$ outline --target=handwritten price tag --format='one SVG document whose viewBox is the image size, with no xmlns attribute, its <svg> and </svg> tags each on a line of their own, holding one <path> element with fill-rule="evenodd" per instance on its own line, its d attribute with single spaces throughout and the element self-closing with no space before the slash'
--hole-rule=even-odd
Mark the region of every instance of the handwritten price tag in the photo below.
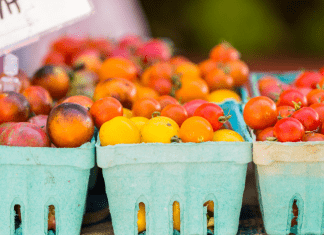
<svg viewBox="0 0 324 235">
<path fill-rule="evenodd" d="M 88 15 L 93 11 L 90 2 L 87 0 L 0 0 L 0 55 L 37 40 L 38 37 L 43 34 L 60 28 L 79 19 Z"/>
</svg>

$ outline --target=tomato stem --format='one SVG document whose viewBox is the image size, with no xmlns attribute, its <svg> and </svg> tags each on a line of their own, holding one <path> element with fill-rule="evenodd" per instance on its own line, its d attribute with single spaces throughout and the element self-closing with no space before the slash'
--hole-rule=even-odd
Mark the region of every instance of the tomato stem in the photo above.
<svg viewBox="0 0 324 235">
<path fill-rule="evenodd" d="M 301 109 L 301 107 L 302 103 L 300 102 L 296 103 L 298 102 L 293 101 L 291 102 L 294 104 L 294 108 L 296 112 L 297 110 Z"/>
<path fill-rule="evenodd" d="M 171 138 L 171 143 L 182 143 L 182 140 L 176 135 L 172 137 Z"/>
<path fill-rule="evenodd" d="M 233 115 L 229 115 L 225 116 L 220 116 L 218 119 L 219 122 L 224 123 L 228 121 L 232 116 Z"/>
<path fill-rule="evenodd" d="M 161 113 L 158 111 L 156 111 L 152 113 L 152 118 L 156 117 L 161 116 Z"/>
<path fill-rule="evenodd" d="M 266 139 L 267 141 L 271 141 L 276 142 L 277 140 L 277 138 L 275 137 L 267 137 Z"/>
</svg>

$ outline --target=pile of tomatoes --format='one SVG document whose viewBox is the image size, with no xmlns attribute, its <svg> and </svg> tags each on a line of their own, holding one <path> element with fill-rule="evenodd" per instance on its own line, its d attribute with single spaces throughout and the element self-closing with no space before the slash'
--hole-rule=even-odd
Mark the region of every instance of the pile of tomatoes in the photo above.
<svg viewBox="0 0 324 235">
<path fill-rule="evenodd" d="M 324 86 L 324 69 L 322 68 L 319 72 L 313 71 L 303 71 L 298 75 L 293 84 L 288 85 L 283 83 L 274 76 L 265 76 L 260 79 L 258 84 L 260 92 L 262 96 L 253 98 L 248 101 L 244 109 L 243 116 L 247 125 L 255 131 L 257 141 L 276 140 L 282 142 L 315 141 L 324 141 Z"/>
</svg>

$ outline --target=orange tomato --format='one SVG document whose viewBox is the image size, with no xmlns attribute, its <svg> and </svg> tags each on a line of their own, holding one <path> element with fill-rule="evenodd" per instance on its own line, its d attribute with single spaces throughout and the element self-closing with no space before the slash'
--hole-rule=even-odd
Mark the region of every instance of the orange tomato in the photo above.
<svg viewBox="0 0 324 235">
<path fill-rule="evenodd" d="M 152 98 L 157 99 L 159 96 L 158 92 L 153 89 L 149 87 L 139 86 L 137 86 L 137 95 L 136 100 L 137 100 L 145 98 Z"/>
<path fill-rule="evenodd" d="M 176 56 L 174 57 L 169 60 L 170 64 L 175 65 L 173 66 L 177 66 L 185 62 L 190 62 L 190 60 L 183 56 Z"/>
<path fill-rule="evenodd" d="M 148 86 L 152 78 L 164 78 L 170 81 L 171 81 L 171 77 L 173 73 L 173 68 L 171 64 L 167 62 L 159 62 L 147 68 L 143 73 L 141 77 L 141 81 L 144 86 Z"/>
<path fill-rule="evenodd" d="M 161 115 L 162 116 L 168 117 L 175 121 L 180 127 L 184 121 L 188 118 L 188 115 L 186 110 L 183 106 L 176 104 L 169 104 L 162 110 Z"/>
<path fill-rule="evenodd" d="M 238 60 L 240 57 L 240 53 L 228 43 L 226 42 L 220 44 L 215 46 L 211 51 L 210 54 L 210 58 L 215 61 L 226 62 Z"/>
<path fill-rule="evenodd" d="M 149 84 L 148 84 L 150 88 L 154 89 L 156 91 L 161 95 L 166 95 L 170 94 L 172 85 L 171 81 L 169 79 L 161 77 L 153 77 L 152 79 L 151 77 Z"/>
<path fill-rule="evenodd" d="M 237 86 L 241 86 L 245 84 L 248 80 L 249 74 L 249 69 L 247 65 L 244 62 L 240 60 L 235 60 L 237 61 L 230 61 L 227 65 L 229 66 L 230 70 L 230 75 L 234 80 L 234 85 Z"/>
<path fill-rule="evenodd" d="M 200 76 L 200 72 L 199 67 L 195 64 L 191 62 L 185 62 L 180 64 L 176 67 L 176 68 L 174 72 L 177 75 L 193 76 L 198 77 L 196 76 Z"/>
<path fill-rule="evenodd" d="M 162 111 L 167 105 L 172 104 L 179 104 L 179 102 L 174 98 L 168 95 L 163 95 L 165 96 L 161 96 L 156 99 L 160 102 L 161 108 Z"/>
<path fill-rule="evenodd" d="M 211 71 L 218 68 L 218 67 L 220 63 L 218 62 L 216 62 L 210 59 L 206 59 L 208 60 L 205 60 L 198 64 L 198 65 L 200 72 L 201 76 L 204 77 Z"/>
<path fill-rule="evenodd" d="M 133 115 L 134 117 L 138 116 L 145 117 L 149 119 L 151 118 L 153 113 L 157 111 L 160 112 L 161 110 L 161 106 L 159 102 L 155 99 L 151 98 L 142 98 L 144 99 L 137 100 L 134 104 L 132 110 Z"/>
<path fill-rule="evenodd" d="M 210 90 L 211 91 L 217 90 L 220 89 L 232 89 L 234 86 L 234 79 L 225 71 L 221 69 L 217 69 L 217 68 L 211 71 L 205 76 L 205 80 L 207 83 Z"/>
<path fill-rule="evenodd" d="M 179 135 L 180 139 L 184 142 L 193 142 L 198 143 L 202 142 L 211 141 L 213 140 L 213 134 L 214 136 L 213 128 L 209 122 L 204 118 L 196 116 L 193 116 L 184 121 L 180 128 Z"/>
<path fill-rule="evenodd" d="M 181 88 L 176 91 L 175 94 L 176 99 L 181 101 L 183 103 L 188 102 L 195 99 L 201 99 L 206 100 L 209 92 L 209 89 L 207 84 L 204 80 L 199 77 L 194 77 L 182 76 L 181 79 Z"/>
<path fill-rule="evenodd" d="M 138 71 L 136 67 L 133 62 L 127 59 L 119 57 L 113 57 L 106 59 L 103 63 L 98 72 L 100 81 L 102 81 L 109 78 L 122 78 L 126 79 L 130 81 L 135 81 L 137 77 L 137 73 Z"/>
</svg>

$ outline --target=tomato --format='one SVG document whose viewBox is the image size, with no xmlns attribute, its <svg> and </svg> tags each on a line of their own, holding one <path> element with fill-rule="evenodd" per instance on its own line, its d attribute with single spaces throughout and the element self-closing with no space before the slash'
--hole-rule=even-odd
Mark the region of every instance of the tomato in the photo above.
<svg viewBox="0 0 324 235">
<path fill-rule="evenodd" d="M 228 43 L 226 42 L 220 44 L 215 46 L 210 52 L 210 58 L 215 61 L 224 62 L 232 61 L 237 60 L 240 58 L 240 53 Z"/>
<path fill-rule="evenodd" d="M 307 97 L 309 93 L 314 89 L 306 87 L 302 87 L 297 89 L 299 90 L 299 91 Z"/>
<path fill-rule="evenodd" d="M 123 116 L 130 119 L 131 118 L 133 117 L 132 111 L 126 108 L 123 108 Z"/>
<path fill-rule="evenodd" d="M 65 58 L 60 52 L 56 51 L 52 51 L 46 54 L 43 60 L 43 65 L 52 65 L 65 66 Z"/>
<path fill-rule="evenodd" d="M 219 62 L 216 62 L 210 59 L 206 59 L 208 60 L 205 60 L 198 64 L 198 67 L 200 71 L 200 73 L 203 78 L 211 71 L 215 69 L 217 69 L 220 64 Z"/>
<path fill-rule="evenodd" d="M 237 101 L 235 102 L 240 102 L 242 101 L 240 97 L 235 91 L 226 89 L 220 89 L 222 90 L 217 90 L 212 92 L 208 95 L 207 100 L 210 102 L 221 103 L 227 100 L 231 99 Z"/>
<path fill-rule="evenodd" d="M 322 76 L 324 76 L 324 65 L 319 71 Z"/>
<path fill-rule="evenodd" d="M 224 129 L 220 130 L 217 130 L 214 134 L 213 141 L 217 141 L 234 142 L 244 142 L 244 140 L 242 136 L 236 132 L 232 130 Z"/>
<path fill-rule="evenodd" d="M 324 135 L 319 133 L 307 133 L 303 136 L 302 141 L 308 142 L 313 141 L 324 141 Z"/>
<path fill-rule="evenodd" d="M 278 119 L 287 118 L 287 117 L 291 117 L 292 115 L 295 111 L 295 109 L 293 107 L 289 106 L 281 106 L 277 107 L 277 115 Z"/>
<path fill-rule="evenodd" d="M 226 70 L 219 69 L 215 69 L 211 71 L 205 76 L 205 80 L 210 90 L 211 91 L 212 91 L 220 89 L 232 89 L 234 86 L 234 80 L 229 74 Z"/>
<path fill-rule="evenodd" d="M 186 110 L 188 114 L 188 117 L 192 117 L 197 108 L 203 104 L 208 103 L 207 101 L 199 99 L 195 99 L 195 100 L 190 101 L 184 104 L 183 106 Z"/>
<path fill-rule="evenodd" d="M 181 64 L 186 62 L 190 62 L 191 61 L 187 58 L 183 56 L 174 56 L 176 57 L 172 57 L 169 61 L 171 65 L 177 66 Z"/>
<path fill-rule="evenodd" d="M 141 81 L 144 86 L 148 86 L 151 79 L 154 78 L 163 78 L 167 79 L 171 81 L 171 77 L 173 73 L 173 68 L 171 64 L 167 62 L 158 62 L 144 70 L 144 71 L 141 77 Z"/>
<path fill-rule="evenodd" d="M 307 106 L 307 97 L 299 91 L 296 89 L 290 89 L 281 93 L 281 94 L 278 101 L 277 102 L 277 106 L 290 106 L 294 107 L 294 102 L 297 103 L 301 102 L 300 103 L 302 108 L 303 107 Z"/>
<path fill-rule="evenodd" d="M 307 96 L 308 104 L 309 106 L 316 103 L 320 103 L 324 101 L 324 90 L 320 89 L 315 89 L 311 91 L 310 91 Z"/>
<path fill-rule="evenodd" d="M 277 100 L 281 93 L 289 88 L 289 85 L 282 83 L 281 81 L 274 77 L 270 76 L 265 76 L 259 80 L 258 85 L 260 93 L 262 96 L 266 96 L 272 99 L 273 100 Z"/>
<path fill-rule="evenodd" d="M 246 104 L 244 108 L 243 115 L 245 121 L 248 126 L 253 129 L 264 129 L 268 127 L 274 126 L 277 121 L 277 108 L 274 102 L 270 98 L 262 96 L 258 97 L 255 97 L 249 100 Z"/>
<path fill-rule="evenodd" d="M 145 87 L 143 86 L 137 85 L 137 89 L 136 100 L 142 99 L 145 98 L 152 98 L 157 99 L 159 96 L 158 92 L 155 90 L 149 87 Z"/>
<path fill-rule="evenodd" d="M 296 78 L 295 83 L 296 87 L 308 87 L 314 89 L 316 88 L 316 86 L 320 81 L 322 77 L 322 76 L 320 73 L 311 71 L 307 71 L 303 72 Z"/>
<path fill-rule="evenodd" d="M 188 115 L 186 110 L 183 106 L 176 104 L 169 104 L 162 110 L 161 115 L 162 116 L 168 117 L 175 121 L 180 127 L 184 121 L 188 118 Z"/>
<path fill-rule="evenodd" d="M 99 131 L 99 138 L 102 146 L 121 144 L 129 144 L 140 143 L 141 138 L 140 137 L 140 132 L 134 122 L 127 118 L 122 116 L 119 116 L 114 118 L 109 121 L 104 123 L 101 127 Z"/>
<path fill-rule="evenodd" d="M 263 76 L 258 82 L 258 87 L 261 95 L 263 95 L 263 92 L 269 88 L 270 87 L 278 87 L 280 83 L 281 84 L 280 80 L 275 77 L 271 76 Z"/>
<path fill-rule="evenodd" d="M 195 64 L 191 62 L 185 62 L 180 64 L 175 68 L 174 74 L 182 75 L 187 76 L 198 77 L 200 76 L 200 72 L 199 67 Z"/>
<path fill-rule="evenodd" d="M 171 51 L 168 44 L 164 41 L 159 39 L 152 39 L 146 42 L 135 51 L 136 55 L 140 57 L 144 64 L 150 64 L 159 61 L 166 61 L 170 59 L 171 57 Z"/>
<path fill-rule="evenodd" d="M 87 48 L 90 48 L 98 50 L 100 53 L 100 57 L 104 60 L 110 56 L 115 46 L 113 42 L 106 38 L 88 38 L 86 42 L 87 46 Z"/>
<path fill-rule="evenodd" d="M 161 111 L 161 107 L 160 103 L 156 100 L 152 98 L 142 98 L 144 99 L 137 100 L 134 104 L 132 110 L 133 116 L 140 116 L 145 117 L 149 119 L 151 118 L 153 113 L 157 111 Z"/>
<path fill-rule="evenodd" d="M 118 47 L 132 51 L 134 51 L 138 48 L 143 44 L 143 41 L 141 37 L 136 35 L 127 35 L 118 40 Z"/>
<path fill-rule="evenodd" d="M 295 118 L 301 122 L 304 127 L 305 131 L 313 131 L 318 129 L 321 123 L 319 117 L 318 113 L 313 109 L 309 107 L 305 107 L 298 110 L 293 113 L 292 117 Z"/>
<path fill-rule="evenodd" d="M 213 128 L 211 124 L 204 118 L 196 116 L 192 117 L 191 117 L 184 121 L 180 129 L 179 134 L 180 139 L 184 142 L 193 142 L 197 143 L 209 141 L 212 141 L 214 133 L 213 132 Z"/>
<path fill-rule="evenodd" d="M 249 74 L 249 68 L 244 62 L 240 60 L 235 60 L 237 61 L 231 61 L 224 65 L 229 67 L 230 73 L 229 75 L 234 79 L 234 84 L 236 87 L 244 85 L 248 80 Z"/>
<path fill-rule="evenodd" d="M 212 103 L 205 103 L 207 104 L 202 104 L 202 105 L 198 107 L 194 113 L 194 116 L 199 116 L 204 118 L 212 125 L 213 129 L 213 131 L 216 131 L 220 129 L 223 125 L 229 118 L 224 116 L 224 112 L 222 108 L 216 104 Z"/>
<path fill-rule="evenodd" d="M 157 91 L 160 95 L 166 95 L 170 94 L 171 90 L 172 84 L 170 80 L 162 77 L 154 77 L 150 79 L 148 86 L 153 89 Z"/>
<path fill-rule="evenodd" d="M 273 138 L 274 136 L 274 132 L 273 134 L 274 127 L 270 127 L 266 128 L 260 132 L 256 135 L 256 140 L 259 141 L 266 141 L 270 140 L 267 138 Z"/>
<path fill-rule="evenodd" d="M 198 77 L 185 76 L 181 76 L 181 88 L 177 90 L 176 89 L 175 95 L 176 99 L 181 101 L 182 102 L 188 102 L 195 99 L 207 99 L 208 93 L 209 93 L 209 89 L 207 83 L 202 79 Z"/>
<path fill-rule="evenodd" d="M 318 84 L 320 87 L 321 88 L 323 88 L 324 86 L 324 77 L 322 77 L 322 78 Z"/>
<path fill-rule="evenodd" d="M 168 95 L 163 95 L 165 96 L 161 96 L 156 99 L 160 102 L 161 108 L 162 111 L 167 105 L 172 104 L 179 104 L 179 102 L 174 98 Z"/>
<path fill-rule="evenodd" d="M 317 104 L 313 104 L 309 107 L 312 108 L 318 113 L 320 121 L 322 122 L 320 123 L 324 123 L 324 103 L 315 103 Z"/>
<path fill-rule="evenodd" d="M 178 136 L 179 132 L 179 127 L 177 123 L 173 120 L 171 118 L 159 116 L 160 117 L 155 117 L 150 120 L 143 126 L 141 131 L 142 137 L 142 141 L 146 143 L 171 143 L 171 141 L 172 137 L 177 136 Z"/>
<path fill-rule="evenodd" d="M 294 118 L 290 117 L 289 118 L 285 118 L 278 121 L 274 127 L 274 135 L 277 139 L 278 141 L 283 142 L 296 142 L 301 141 L 303 136 L 305 132 L 304 128 L 301 122 Z"/>
</svg>

